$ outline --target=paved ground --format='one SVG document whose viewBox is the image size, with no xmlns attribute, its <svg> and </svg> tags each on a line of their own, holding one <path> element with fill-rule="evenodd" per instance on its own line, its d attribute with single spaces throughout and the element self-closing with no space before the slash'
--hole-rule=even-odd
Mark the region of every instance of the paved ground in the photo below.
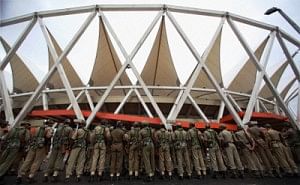
<svg viewBox="0 0 300 185">
<path fill-rule="evenodd" d="M 225 185 L 223 184 L 232 185 L 300 185 L 300 177 L 285 177 L 281 179 L 277 178 L 271 178 L 267 177 L 262 179 L 259 179 L 247 177 L 243 179 L 233 179 L 229 178 L 225 179 L 212 179 L 209 177 L 200 180 L 198 179 L 184 179 L 183 181 L 176 179 L 170 181 L 166 180 L 162 180 L 157 178 L 152 182 L 145 182 L 142 180 L 136 180 L 130 181 L 126 179 L 121 179 L 120 181 L 112 183 L 107 179 L 100 182 L 96 182 L 90 183 L 88 181 L 88 177 L 82 177 L 81 182 L 75 182 L 75 179 L 72 179 L 69 183 L 65 183 L 62 178 L 61 181 L 57 183 L 43 183 L 41 174 L 36 178 L 37 182 L 33 184 L 41 185 L 45 184 L 46 185 L 67 185 L 65 184 L 76 185 L 96 184 L 107 185 L 115 184 L 118 185 L 133 185 L 148 184 L 171 185 L 182 185 L 180 184 L 189 185 L 194 185 L 198 184 L 205 185 Z M 15 184 L 15 176 L 7 176 L 4 180 L 4 185 L 11 185 Z M 29 184 L 25 182 L 21 184 Z"/>
</svg>

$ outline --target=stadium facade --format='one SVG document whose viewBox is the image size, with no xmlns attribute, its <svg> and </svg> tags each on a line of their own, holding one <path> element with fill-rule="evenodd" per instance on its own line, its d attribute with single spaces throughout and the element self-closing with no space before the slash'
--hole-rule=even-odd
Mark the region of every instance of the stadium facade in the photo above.
<svg viewBox="0 0 300 185">
<path fill-rule="evenodd" d="M 7 54 L 1 62 L 0 66 L 1 92 L 1 116 L 8 120 L 13 126 L 18 124 L 28 116 L 35 116 L 47 118 L 52 116 L 58 119 L 71 116 L 86 120 L 87 126 L 97 119 L 106 118 L 98 112 L 106 112 L 110 116 L 121 119 L 131 121 L 149 118 L 149 122 L 160 122 L 166 125 L 175 120 L 180 120 L 184 122 L 197 122 L 202 124 L 224 122 L 242 125 L 252 119 L 264 122 L 280 123 L 284 121 L 290 122 L 293 127 L 299 129 L 300 103 L 298 103 L 298 117 L 293 114 L 286 103 L 292 98 L 299 97 L 299 90 L 300 74 L 293 58 L 299 50 L 292 53 L 288 50 L 287 43 L 300 48 L 299 39 L 293 37 L 278 27 L 237 15 L 227 12 L 175 6 L 169 5 L 95 5 L 83 7 L 38 12 L 0 21 L 1 28 L 28 21 L 27 26 L 11 47 L 1 35 L 1 42 Z M 128 54 L 106 16 L 104 12 L 129 12 L 133 11 L 156 12 L 157 14 L 148 27 L 133 50 Z M 95 61 L 88 85 L 84 84 L 76 71 L 66 56 L 67 56 L 90 24 L 95 19 L 99 19 L 99 35 Z M 49 70 L 40 83 L 16 52 L 36 24 L 40 27 L 49 51 Z M 221 72 L 221 46 L 222 30 L 224 23 L 227 23 L 248 55 L 248 59 L 229 85 L 225 88 Z M 176 19 L 173 13 L 186 14 L 218 18 L 219 22 L 211 40 L 203 53 L 199 52 Z M 166 18 L 170 21 L 194 57 L 197 63 L 185 84 L 181 84 L 175 69 L 169 45 L 166 24 Z M 84 22 L 64 49 L 60 47 L 56 39 L 44 23 L 44 18 L 89 13 Z M 235 24 L 240 23 L 268 31 L 267 35 L 255 50 L 251 49 L 245 37 Z M 146 62 L 140 74 L 132 61 L 145 42 L 150 33 L 156 25 L 160 25 Z M 266 68 L 270 53 L 273 49 L 274 39 L 278 41 L 286 59 L 271 75 L 267 73 Z M 295 77 L 288 80 L 281 92 L 277 87 L 282 75 L 289 65 L 292 69 Z M 9 92 L 3 71 L 7 65 L 11 65 L 13 81 L 13 93 Z M 128 69 L 135 75 L 137 82 L 133 84 L 127 74 Z M 296 82 L 298 87 L 288 98 L 287 93 Z M 126 60 L 122 63 L 116 51 L 116 45 Z M 55 115 L 51 110 L 58 111 Z M 116 44 L 112 44 L 112 39 Z M 134 115 L 138 115 L 135 120 Z M 264 80 L 265 84 L 261 87 Z"/>
</svg>

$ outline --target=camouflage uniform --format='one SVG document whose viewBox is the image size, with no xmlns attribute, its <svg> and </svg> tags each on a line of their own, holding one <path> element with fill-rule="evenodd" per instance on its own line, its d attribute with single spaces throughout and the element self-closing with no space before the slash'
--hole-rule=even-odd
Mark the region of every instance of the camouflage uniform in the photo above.
<svg viewBox="0 0 300 185">
<path fill-rule="evenodd" d="M 171 178 L 173 169 L 171 156 L 170 151 L 170 144 L 172 141 L 172 137 L 171 133 L 166 130 L 165 128 L 161 128 L 160 130 L 156 131 L 155 136 L 156 142 L 157 142 L 159 146 L 158 150 L 159 158 L 159 169 L 163 178 L 164 174 L 165 176 L 165 171 L 167 171 L 169 176 L 169 178 Z"/>
<path fill-rule="evenodd" d="M 191 140 L 190 139 L 191 147 L 192 157 L 194 164 L 194 166 L 198 176 L 201 177 L 203 173 L 204 177 L 206 174 L 206 165 L 205 165 L 203 156 L 202 149 L 200 142 L 202 139 L 202 133 L 194 127 L 193 127 L 188 130 L 188 132 L 189 136 Z M 202 170 L 202 174 L 201 172 Z"/>
<path fill-rule="evenodd" d="M 33 181 L 33 178 L 35 174 L 39 168 L 46 155 L 46 151 L 47 151 L 49 146 L 51 135 L 49 134 L 51 131 L 49 127 L 41 126 L 42 127 L 37 127 L 31 137 L 29 145 L 29 150 L 26 156 L 25 160 L 20 169 L 18 174 L 18 178 L 22 178 L 22 176 L 26 175 L 26 174 L 29 169 L 29 174 L 28 179 L 29 177 L 29 182 Z"/>
<path fill-rule="evenodd" d="M 236 147 L 234 143 L 234 135 L 230 132 L 227 130 L 225 125 L 221 125 L 221 127 L 222 131 L 219 133 L 219 137 L 223 146 L 225 150 L 226 155 L 228 160 L 228 165 L 232 173 L 233 177 L 237 176 L 236 175 L 236 170 L 237 168 L 239 172 L 241 177 L 243 177 L 243 172 L 244 168 L 242 164 L 240 159 L 239 154 Z"/>
<path fill-rule="evenodd" d="M 112 144 L 111 147 L 111 157 L 110 172 L 111 180 L 113 180 L 113 178 L 116 174 L 117 180 L 119 180 L 119 177 L 122 170 L 123 158 L 124 152 L 124 148 L 123 141 L 125 132 L 121 128 L 121 122 L 117 122 L 117 125 L 115 129 L 111 131 Z"/>
<path fill-rule="evenodd" d="M 138 123 L 134 123 L 134 124 L 131 130 L 126 133 L 126 139 L 129 143 L 129 154 L 128 161 L 129 173 L 130 179 L 132 176 L 134 171 L 136 178 L 139 174 L 139 170 L 140 154 L 140 146 L 139 133 L 140 129 Z"/>
<path fill-rule="evenodd" d="M 217 173 L 219 172 L 221 173 L 223 177 L 225 177 L 226 167 L 224 164 L 224 163 L 221 152 L 218 142 L 218 137 L 217 132 L 210 128 L 207 128 L 204 133 L 203 136 L 205 143 L 206 147 L 207 146 L 211 164 L 211 167 L 213 171 L 213 173 L 212 177 L 215 178 L 216 178 Z"/>
<path fill-rule="evenodd" d="M 283 137 L 282 137 L 280 132 L 273 129 L 271 127 L 268 123 L 266 126 L 267 130 L 267 138 L 270 139 L 270 145 L 273 153 L 275 157 L 279 163 L 280 167 L 288 174 L 290 174 L 294 173 L 298 174 L 298 168 L 297 166 L 291 158 L 286 154 L 286 150 L 285 147 L 282 142 L 283 141 Z M 293 171 L 292 173 L 292 169 L 293 167 Z"/>
<path fill-rule="evenodd" d="M 183 166 L 183 162 L 185 165 L 187 174 L 190 179 L 192 174 L 192 173 L 190 161 L 189 154 L 187 146 L 187 141 L 189 140 L 187 132 L 180 127 L 182 126 L 178 126 L 181 128 L 177 128 L 174 132 L 172 138 L 175 144 L 175 148 L 177 161 L 177 170 L 180 179 L 183 179 L 183 175 L 184 171 Z"/>
<path fill-rule="evenodd" d="M 258 156 L 259 156 L 262 161 L 265 168 L 265 169 L 269 175 L 273 176 L 272 170 L 275 169 L 277 175 L 281 177 L 278 163 L 272 154 L 268 144 L 265 140 L 265 135 L 263 131 L 257 126 L 257 122 L 252 121 L 249 123 L 249 127 L 247 131 L 248 131 L 253 138 L 256 144 L 254 150 Z"/>
<path fill-rule="evenodd" d="M 155 166 L 154 146 L 153 141 L 154 133 L 151 127 L 150 128 L 148 123 L 143 123 L 144 128 L 141 129 L 139 133 L 139 137 L 141 142 L 142 142 L 142 149 L 143 161 L 146 174 L 148 177 L 148 179 L 146 180 L 152 181 L 152 177 L 154 176 Z"/>
<path fill-rule="evenodd" d="M 79 128 L 79 129 L 75 131 L 72 137 L 73 141 L 72 148 L 68 161 L 68 163 L 66 169 L 66 181 L 69 181 L 69 179 L 72 174 L 74 166 L 76 166 L 76 180 L 79 181 L 80 181 L 80 177 L 82 174 L 84 166 L 86 155 L 86 151 L 88 134 L 88 130 L 84 128 Z"/>
<path fill-rule="evenodd" d="M 44 177 L 44 182 L 48 182 L 48 177 L 49 175 L 53 175 L 53 177 L 52 181 L 54 182 L 58 180 L 57 177 L 59 173 L 59 171 L 63 169 L 63 160 L 65 155 L 68 151 L 70 148 L 70 142 L 72 135 L 73 130 L 68 124 L 70 123 L 66 120 L 64 125 L 64 123 L 59 123 L 54 134 L 52 138 L 52 146 L 47 166 L 45 170 Z"/>
<path fill-rule="evenodd" d="M 248 169 L 252 171 L 252 173 L 256 176 L 262 175 L 263 171 L 263 167 L 254 151 L 255 144 L 253 138 L 249 135 L 242 129 L 240 128 L 235 134 L 237 148 L 244 157 L 246 161 Z"/>
<path fill-rule="evenodd" d="M 95 174 L 97 166 L 98 166 L 98 173 L 99 179 L 101 179 L 103 171 L 104 171 L 106 156 L 106 140 L 110 138 L 110 133 L 109 129 L 104 126 L 100 125 L 102 126 L 96 126 L 93 133 L 91 135 L 91 139 L 90 139 L 93 146 L 92 163 L 90 171 L 91 175 L 91 182 L 93 179 L 93 177 Z"/>
<path fill-rule="evenodd" d="M 1 154 L 0 159 L 0 178 L 2 178 L 9 169 L 15 160 L 19 156 L 21 151 L 22 151 L 24 146 L 26 145 L 29 140 L 30 136 L 30 134 L 29 130 L 24 127 L 23 125 L 28 123 L 23 122 L 22 126 L 19 127 L 15 127 L 9 131 L 6 138 L 5 139 L 7 143 L 7 147 L 5 149 Z"/>
</svg>

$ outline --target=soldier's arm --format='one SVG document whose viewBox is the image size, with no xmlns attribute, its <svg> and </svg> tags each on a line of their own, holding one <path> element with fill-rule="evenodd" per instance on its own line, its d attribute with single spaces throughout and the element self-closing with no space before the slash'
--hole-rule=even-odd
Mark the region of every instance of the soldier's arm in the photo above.
<svg viewBox="0 0 300 185">
<path fill-rule="evenodd" d="M 107 126 L 104 131 L 105 131 L 105 136 L 107 140 L 111 140 L 111 133 L 109 128 Z"/>
</svg>

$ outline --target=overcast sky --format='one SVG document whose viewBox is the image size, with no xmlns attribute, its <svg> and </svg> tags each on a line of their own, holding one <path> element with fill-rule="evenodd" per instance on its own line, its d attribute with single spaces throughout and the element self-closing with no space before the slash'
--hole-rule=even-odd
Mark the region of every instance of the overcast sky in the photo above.
<svg viewBox="0 0 300 185">
<path fill-rule="evenodd" d="M 155 0 L 78 0 L 0 0 L 1 15 L 1 19 L 9 18 L 38 11 L 65 8 L 98 4 L 168 4 L 207 9 L 226 11 L 278 26 L 299 40 L 299 34 L 277 13 L 267 16 L 263 14 L 267 9 L 275 6 L 280 8 L 290 16 L 296 23 L 300 24 L 300 15 L 299 10 L 300 4 L 300 0 L 180 0 L 167 0 L 163 1 Z M 106 13 L 107 17 L 128 53 L 130 53 L 141 36 L 156 14 L 156 12 L 144 13 L 136 12 L 134 13 Z M 88 82 L 95 58 L 98 33 L 98 19 L 94 20 L 77 44 L 68 56 L 69 59 L 72 64 L 84 83 Z M 47 47 L 38 25 L 37 24 L 17 52 L 32 71 L 40 82 L 48 70 L 48 60 Z M 201 55 L 205 50 L 220 20 L 216 18 L 178 14 L 174 14 L 177 20 L 192 42 L 198 50 Z M 225 86 L 227 86 L 247 59 L 247 55 L 240 45 L 227 24 L 224 24 L 221 51 L 221 64 L 223 77 Z M 182 83 L 185 83 L 190 73 L 192 72 L 196 62 L 182 41 L 169 21 L 166 19 L 168 38 L 173 59 L 179 77 Z M 64 48 L 87 16 L 87 13 L 82 15 L 68 16 L 56 18 L 49 18 L 45 19 L 46 25 L 57 40 L 60 46 Z M 269 32 L 248 26 L 238 24 L 240 30 L 253 50 L 259 45 Z M 134 60 L 135 66 L 141 71 L 145 63 L 158 28 L 158 24 L 150 35 L 145 44 Z M 11 46 L 27 24 L 23 23 L 17 25 L 1 28 L 1 35 Z M 285 59 L 284 54 L 279 50 L 279 46 L 276 41 L 266 70 L 271 74 Z M 281 80 L 278 88 L 282 89 L 286 81 L 294 77 L 289 67 Z M 4 70 L 6 71 L 8 84 L 11 84 L 9 75 L 11 72 L 9 66 Z M 0 57 L 1 59 L 6 55 L 0 45 Z M 300 59 L 299 54 L 294 58 L 299 67 Z M 288 44 L 291 53 L 297 48 Z M 135 80 L 132 74 L 128 74 L 133 81 Z"/>
</svg>

